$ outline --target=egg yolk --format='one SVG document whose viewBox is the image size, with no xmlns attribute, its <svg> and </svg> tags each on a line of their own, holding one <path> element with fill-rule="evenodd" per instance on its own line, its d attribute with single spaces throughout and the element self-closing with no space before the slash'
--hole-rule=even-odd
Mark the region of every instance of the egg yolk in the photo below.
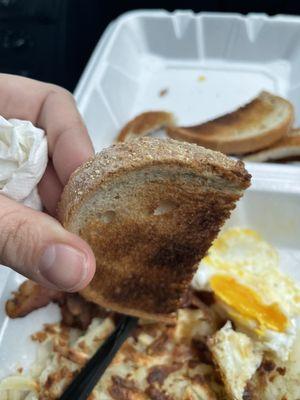
<svg viewBox="0 0 300 400">
<path fill-rule="evenodd" d="M 216 275 L 210 279 L 211 288 L 215 294 L 220 300 L 246 318 L 254 320 L 258 322 L 261 328 L 265 328 L 279 332 L 285 331 L 288 323 L 286 316 L 281 311 L 277 304 L 271 304 L 269 305 L 263 304 L 260 298 L 253 290 L 238 282 L 234 278 L 224 275 Z"/>
</svg>

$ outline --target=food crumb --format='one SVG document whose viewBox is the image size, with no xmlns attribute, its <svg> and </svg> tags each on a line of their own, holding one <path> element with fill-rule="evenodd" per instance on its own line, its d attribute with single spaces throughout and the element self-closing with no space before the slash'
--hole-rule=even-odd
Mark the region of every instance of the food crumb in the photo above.
<svg viewBox="0 0 300 400">
<path fill-rule="evenodd" d="M 35 341 L 39 342 L 40 343 L 44 342 L 47 338 L 47 333 L 43 331 L 38 331 L 40 332 L 36 332 L 36 333 L 31 335 L 32 340 Z"/>
<path fill-rule="evenodd" d="M 206 79 L 207 78 L 203 75 L 201 75 L 198 77 L 198 81 L 201 82 L 205 81 Z"/>
<path fill-rule="evenodd" d="M 277 371 L 281 376 L 284 376 L 286 373 L 286 368 L 284 367 L 279 367 L 278 366 Z"/>
<path fill-rule="evenodd" d="M 159 97 L 163 97 L 167 95 L 169 91 L 167 88 L 165 88 L 159 91 Z"/>
</svg>

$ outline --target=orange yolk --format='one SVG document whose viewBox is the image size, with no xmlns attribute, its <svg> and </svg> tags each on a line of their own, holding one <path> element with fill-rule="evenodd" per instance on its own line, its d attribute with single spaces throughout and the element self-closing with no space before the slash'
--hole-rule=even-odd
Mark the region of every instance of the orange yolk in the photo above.
<svg viewBox="0 0 300 400">
<path fill-rule="evenodd" d="M 279 332 L 285 331 L 288 321 L 285 315 L 281 311 L 277 304 L 271 304 L 269 305 L 263 304 L 260 298 L 253 290 L 238 282 L 234 278 L 224 275 L 217 275 L 212 277 L 210 281 L 212 290 L 220 300 L 246 318 L 254 320 L 258 322 L 261 328 L 265 328 Z"/>
</svg>

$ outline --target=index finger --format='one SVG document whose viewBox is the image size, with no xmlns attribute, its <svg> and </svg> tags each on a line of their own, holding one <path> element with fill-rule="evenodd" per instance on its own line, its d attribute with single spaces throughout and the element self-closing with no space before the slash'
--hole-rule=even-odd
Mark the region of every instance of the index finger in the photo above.
<svg viewBox="0 0 300 400">
<path fill-rule="evenodd" d="M 64 186 L 71 173 L 81 164 L 94 154 L 93 147 L 86 128 L 78 111 L 73 96 L 66 90 L 55 85 L 40 82 L 26 78 L 4 74 L 0 74 L 0 113 L 6 118 L 15 118 L 26 119 L 37 125 L 46 131 L 50 158 L 52 158 L 53 166 L 60 181 Z"/>
<path fill-rule="evenodd" d="M 62 184 L 65 185 L 68 180 L 71 173 L 80 165 L 94 154 L 92 143 L 82 119 L 77 109 L 73 96 L 65 90 L 61 89 L 57 91 L 52 91 L 47 94 L 42 105 L 37 121 L 37 125 L 43 128 L 47 133 L 49 149 L 49 155 L 52 159 L 54 168 Z"/>
</svg>

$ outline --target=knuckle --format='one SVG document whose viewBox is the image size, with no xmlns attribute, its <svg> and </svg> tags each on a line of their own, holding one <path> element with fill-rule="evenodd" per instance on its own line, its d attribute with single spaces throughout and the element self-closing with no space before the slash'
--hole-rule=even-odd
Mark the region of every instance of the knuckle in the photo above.
<svg viewBox="0 0 300 400">
<path fill-rule="evenodd" d="M 61 88 L 61 93 L 62 93 L 67 97 L 72 99 L 73 101 L 74 99 L 74 97 L 72 93 L 68 90 L 64 88 Z"/>
<path fill-rule="evenodd" d="M 55 85 L 54 84 L 54 88 L 55 92 L 60 94 L 61 95 L 67 97 L 65 98 L 69 98 L 73 100 L 74 98 L 71 92 L 68 90 L 62 87 Z"/>
<path fill-rule="evenodd" d="M 69 100 L 71 100 L 75 102 L 73 94 L 68 90 L 60 86 L 53 84 L 48 84 L 48 92 L 47 96 L 50 97 L 55 96 L 59 96 Z"/>
<path fill-rule="evenodd" d="M 32 262 L 33 249 L 35 248 L 36 239 L 33 231 L 31 228 L 31 223 L 27 216 L 23 216 L 19 211 L 12 211 L 1 216 L 0 221 L 1 236 L 0 239 L 0 262 L 9 266 L 18 266 L 18 264 L 27 264 Z"/>
</svg>

